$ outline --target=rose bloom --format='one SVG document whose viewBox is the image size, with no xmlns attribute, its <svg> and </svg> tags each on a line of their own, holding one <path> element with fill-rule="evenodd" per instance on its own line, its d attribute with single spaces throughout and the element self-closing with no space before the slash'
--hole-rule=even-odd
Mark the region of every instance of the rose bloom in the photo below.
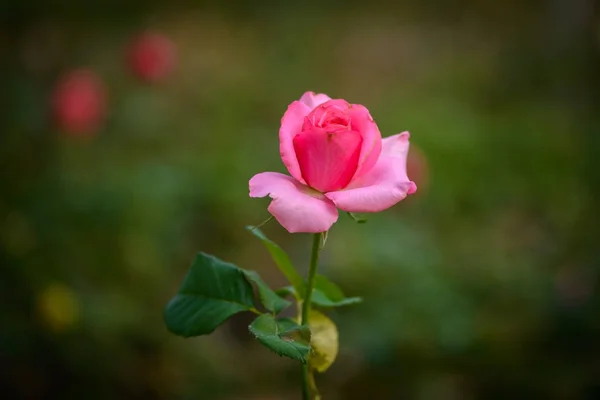
<svg viewBox="0 0 600 400">
<path fill-rule="evenodd" d="M 264 197 L 268 195 L 273 199 L 268 210 L 288 232 L 306 232 L 315 233 L 327 231 L 338 219 L 337 209 L 350 212 L 378 212 L 389 208 L 416 191 L 416 186 L 406 175 L 406 163 L 409 146 L 409 133 L 405 132 L 382 139 L 378 127 L 365 107 L 338 99 L 331 99 L 327 95 L 307 92 L 299 100 L 290 104 L 282 119 L 279 134 L 281 158 L 291 176 L 273 172 L 264 172 L 256 175 L 249 181 L 250 197 Z"/>
<path fill-rule="evenodd" d="M 61 78 L 58 82 L 52 95 L 52 110 L 54 119 L 58 126 L 68 134 L 84 136 L 93 134 L 99 127 L 105 115 L 106 109 L 106 88 L 100 77 L 93 71 L 89 69 L 78 69 L 70 72 Z"/>
</svg>

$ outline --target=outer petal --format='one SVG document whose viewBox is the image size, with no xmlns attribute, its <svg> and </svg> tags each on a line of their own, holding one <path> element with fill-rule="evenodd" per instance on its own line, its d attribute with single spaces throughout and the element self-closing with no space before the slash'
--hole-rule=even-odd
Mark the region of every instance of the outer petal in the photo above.
<svg viewBox="0 0 600 400">
<path fill-rule="evenodd" d="M 281 225 L 291 233 L 302 232 L 315 233 L 327 231 L 337 220 L 338 213 L 333 203 L 321 194 L 299 183 L 289 176 L 274 172 L 264 172 L 256 175 L 249 181 L 250 197 L 264 197 L 268 195 L 273 199 L 268 209 Z"/>
<path fill-rule="evenodd" d="M 311 91 L 303 93 L 305 94 L 300 98 L 300 102 L 304 103 L 311 111 L 318 106 L 332 99 L 325 94 L 317 94 Z"/>
<path fill-rule="evenodd" d="M 325 194 L 326 197 L 333 201 L 338 208 L 350 212 L 377 212 L 382 211 L 394 205 L 416 191 L 416 185 L 406 176 L 406 161 L 409 145 L 409 133 L 405 132 L 382 140 L 383 149 L 377 163 L 368 173 L 352 182 L 346 189 Z"/>
<path fill-rule="evenodd" d="M 294 148 L 293 140 L 296 135 L 301 132 L 304 118 L 312 110 L 301 101 L 295 101 L 290 104 L 281 121 L 281 126 L 279 131 L 280 149 L 280 153 L 283 163 L 286 167 L 291 175 L 298 181 L 304 184 L 306 183 L 303 179 Z"/>
<path fill-rule="evenodd" d="M 353 180 L 357 179 L 369 172 L 378 160 L 382 147 L 381 134 L 376 124 L 367 109 L 361 105 L 353 104 L 347 113 L 351 120 L 352 129 L 361 132 L 363 140 L 357 171 L 354 175 Z"/>
</svg>

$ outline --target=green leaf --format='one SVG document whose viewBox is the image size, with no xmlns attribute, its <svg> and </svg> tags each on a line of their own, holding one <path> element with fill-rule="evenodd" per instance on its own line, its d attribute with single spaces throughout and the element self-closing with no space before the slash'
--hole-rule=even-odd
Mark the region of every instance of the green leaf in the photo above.
<svg viewBox="0 0 600 400">
<path fill-rule="evenodd" d="M 361 224 L 367 222 L 367 219 L 363 217 L 361 217 L 351 212 L 347 212 L 347 213 L 350 217 L 352 219 L 357 223 Z"/>
<path fill-rule="evenodd" d="M 306 363 L 310 349 L 310 329 L 306 326 L 300 326 L 290 319 L 284 319 L 276 320 L 271 314 L 264 314 L 256 318 L 249 327 L 250 332 L 265 346 L 280 356 L 284 356 Z"/>
<path fill-rule="evenodd" d="M 165 309 L 164 317 L 167 328 L 174 334 L 185 337 L 189 337 L 209 334 L 230 317 L 235 314 L 244 311 L 255 310 L 254 297 L 254 292 L 243 271 L 234 265 L 223 261 L 213 256 L 200 252 L 196 257 L 176 296 L 169 303 Z"/>
<path fill-rule="evenodd" d="M 324 231 L 326 232 L 322 232 L 321 235 L 320 249 L 322 250 L 324 247 L 327 241 L 328 237 L 328 232 L 330 231 Z"/>
<path fill-rule="evenodd" d="M 362 298 L 358 297 L 346 297 L 342 291 L 337 285 L 330 281 L 323 275 L 318 274 L 315 278 L 315 287 L 311 299 L 311 304 L 322 307 L 337 307 L 355 304 L 362 302 Z M 276 290 L 275 293 L 281 297 L 286 297 L 292 295 L 298 297 L 295 290 L 292 286 L 287 286 Z"/>
<path fill-rule="evenodd" d="M 291 295 L 296 296 L 296 294 L 295 290 L 293 286 L 286 286 L 276 290 L 275 293 L 279 296 L 284 298 L 289 296 Z"/>
<path fill-rule="evenodd" d="M 317 274 L 315 278 L 315 287 L 324 293 L 329 298 L 334 301 L 339 301 L 345 298 L 345 296 L 343 292 L 339 286 L 332 282 L 327 278 L 323 275 Z"/>
<path fill-rule="evenodd" d="M 278 314 L 285 309 L 289 307 L 292 303 L 284 299 L 274 292 L 262 279 L 256 271 L 249 271 L 245 270 L 244 272 L 246 276 L 249 280 L 257 285 L 259 296 L 264 307 L 276 314 Z"/>
<path fill-rule="evenodd" d="M 339 307 L 349 305 L 357 304 L 362 302 L 362 298 L 358 297 L 351 297 L 336 301 L 332 300 L 328 297 L 321 291 L 319 289 L 315 289 L 312 296 L 311 303 L 314 305 L 322 307 Z"/>
<path fill-rule="evenodd" d="M 278 268 L 284 275 L 296 290 L 296 293 L 300 293 L 304 285 L 304 281 L 301 275 L 298 274 L 286 252 L 279 246 L 264 235 L 261 230 L 255 227 L 249 226 L 246 228 L 262 241 L 271 255 Z"/>
<path fill-rule="evenodd" d="M 359 297 L 351 297 L 347 298 L 339 287 L 324 276 L 319 274 L 315 278 L 315 289 L 312 296 L 312 304 L 323 307 L 336 307 L 360 303 L 363 300 Z"/>
</svg>

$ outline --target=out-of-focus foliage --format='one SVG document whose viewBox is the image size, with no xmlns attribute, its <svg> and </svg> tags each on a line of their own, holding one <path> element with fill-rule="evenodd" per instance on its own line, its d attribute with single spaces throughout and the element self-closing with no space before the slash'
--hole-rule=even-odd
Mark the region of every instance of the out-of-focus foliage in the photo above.
<svg viewBox="0 0 600 400">
<path fill-rule="evenodd" d="M 185 340 L 167 333 L 161 315 L 198 250 L 256 271 L 273 287 L 287 285 L 265 249 L 244 227 L 265 220 L 267 200 L 248 199 L 248 179 L 258 171 L 284 171 L 279 157 L 277 133 L 284 108 L 308 89 L 367 105 L 385 137 L 409 129 L 415 157 L 411 168 L 420 190 L 412 197 L 359 225 L 343 215 L 331 231 L 322 258 L 322 273 L 338 283 L 345 293 L 365 300 L 331 314 L 341 333 L 338 360 L 318 382 L 325 399 L 594 399 L 600 389 L 600 328 L 598 195 L 600 191 L 600 104 L 598 23 L 587 0 L 485 2 L 428 0 L 420 2 L 232 2 L 193 6 L 182 3 L 132 2 L 122 10 L 98 2 L 14 1 L 0 7 L 1 103 L 0 166 L 0 318 L 1 398 L 152 399 L 293 399 L 298 395 L 297 364 L 265 351 L 246 331 L 252 316 L 238 315 L 209 337 Z M 52 117 L 52 94 L 62 75 L 81 68 L 93 70 L 106 87 L 106 115 L 93 135 L 73 135 L 58 129 Z M 126 63 L 130 40 L 149 29 L 168 36 L 178 51 L 173 71 L 159 82 L 142 82 Z M 308 263 L 309 235 L 289 235 L 273 221 L 262 229 L 288 252 L 297 266 Z"/>
</svg>

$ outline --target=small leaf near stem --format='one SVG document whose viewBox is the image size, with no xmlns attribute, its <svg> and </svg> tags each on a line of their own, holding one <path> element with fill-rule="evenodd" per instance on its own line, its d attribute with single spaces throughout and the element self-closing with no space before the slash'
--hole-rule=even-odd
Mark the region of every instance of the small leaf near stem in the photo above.
<svg viewBox="0 0 600 400">
<path fill-rule="evenodd" d="M 328 236 L 328 231 L 326 231 L 321 233 L 321 242 L 320 249 L 322 250 L 324 247 L 326 243 Z"/>
<path fill-rule="evenodd" d="M 347 213 L 355 222 L 360 224 L 368 222 L 367 221 L 367 219 L 362 217 L 358 216 L 351 212 L 347 212 Z"/>
<path fill-rule="evenodd" d="M 312 304 L 321 307 L 337 307 L 359 303 L 363 300 L 359 297 L 346 297 L 343 292 L 339 287 L 339 286 L 332 282 L 323 275 L 317 274 L 315 281 L 315 288 L 312 299 Z"/>
<path fill-rule="evenodd" d="M 295 290 L 295 295 L 298 301 L 302 293 L 304 286 L 304 282 L 302 277 L 296 270 L 286 252 L 274 242 L 264 235 L 261 230 L 256 227 L 248 226 L 247 229 L 258 238 L 260 239 L 267 249 L 275 263 L 279 269 L 293 286 Z"/>
<path fill-rule="evenodd" d="M 326 308 L 337 307 L 355 304 L 362 302 L 361 297 L 346 297 L 341 289 L 337 285 L 330 281 L 324 275 L 317 274 L 315 281 L 315 287 L 311 299 L 312 305 Z M 285 298 L 293 295 L 293 296 L 298 297 L 293 287 L 291 286 L 287 286 L 274 291 L 279 296 Z M 301 306 L 301 301 L 299 303 Z"/>
<path fill-rule="evenodd" d="M 264 221 L 258 225 L 249 227 L 251 230 L 258 229 L 262 227 L 272 220 L 273 218 L 273 216 L 271 215 Z"/>
<path fill-rule="evenodd" d="M 264 307 L 276 315 L 291 305 L 292 303 L 277 295 L 262 279 L 256 271 L 242 270 L 249 281 L 254 283 L 257 287 L 260 300 Z"/>
</svg>

